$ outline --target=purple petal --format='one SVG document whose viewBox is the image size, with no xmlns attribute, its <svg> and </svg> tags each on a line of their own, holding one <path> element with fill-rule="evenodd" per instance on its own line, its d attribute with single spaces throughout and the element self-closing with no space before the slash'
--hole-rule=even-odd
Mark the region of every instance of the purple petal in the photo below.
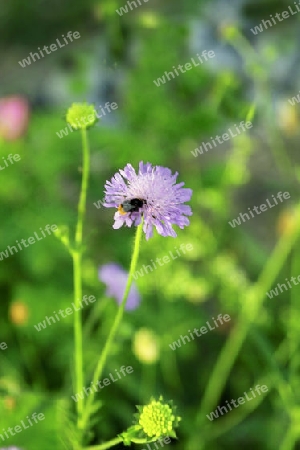
<svg viewBox="0 0 300 450">
<path fill-rule="evenodd" d="M 128 277 L 128 273 L 119 265 L 115 263 L 110 263 L 99 267 L 99 279 L 105 284 L 107 288 L 106 293 L 107 296 L 115 298 L 118 304 L 121 304 L 125 289 Z M 141 299 L 136 285 L 134 281 L 133 281 L 130 289 L 126 305 L 126 310 L 132 310 L 136 309 L 139 305 Z"/>
<path fill-rule="evenodd" d="M 153 227 L 155 227 L 158 233 L 164 236 L 177 237 L 176 233 L 173 228 L 173 224 L 182 229 L 190 223 L 186 216 L 193 215 L 190 206 L 183 204 L 191 199 L 192 190 L 188 188 L 183 188 L 185 182 L 176 183 L 178 172 L 172 175 L 171 169 L 160 166 L 153 166 L 149 163 L 140 162 L 138 174 L 135 171 L 131 164 L 127 164 L 123 170 L 121 170 L 112 177 L 111 181 L 107 181 L 105 185 L 105 207 L 117 207 L 126 200 L 127 202 L 134 199 L 140 199 L 144 201 L 142 206 L 138 211 L 134 210 L 121 214 L 118 210 L 114 217 L 115 221 L 113 228 L 117 229 L 124 225 L 131 227 L 132 225 L 137 226 L 141 221 L 142 216 L 144 216 L 144 224 L 143 231 L 145 232 L 147 241 L 153 234 Z"/>
</svg>

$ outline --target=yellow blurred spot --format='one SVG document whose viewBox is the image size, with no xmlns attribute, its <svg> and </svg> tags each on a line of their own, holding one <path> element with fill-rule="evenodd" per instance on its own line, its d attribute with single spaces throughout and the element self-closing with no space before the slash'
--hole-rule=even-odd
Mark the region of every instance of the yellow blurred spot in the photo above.
<svg viewBox="0 0 300 450">
<path fill-rule="evenodd" d="M 14 409 L 16 405 L 16 402 L 14 398 L 9 396 L 8 396 L 4 398 L 4 405 L 5 409 L 10 411 Z"/>
<path fill-rule="evenodd" d="M 146 28 L 157 28 L 160 24 L 159 16 L 151 12 L 145 12 L 139 16 L 140 24 Z"/>
<path fill-rule="evenodd" d="M 199 279 L 197 284 L 195 283 L 194 283 L 187 288 L 186 295 L 186 299 L 191 303 L 197 304 L 202 302 L 206 300 L 208 295 L 210 291 L 209 283 L 205 280 L 201 279 Z"/>
<path fill-rule="evenodd" d="M 238 28 L 233 25 L 234 24 L 222 23 L 219 29 L 221 36 L 228 40 L 230 40 L 236 37 L 239 33 L 239 32 Z"/>
<path fill-rule="evenodd" d="M 289 209 L 284 210 L 280 215 L 277 222 L 277 231 L 278 235 L 288 234 L 292 233 L 297 225 L 297 220 L 295 212 L 292 208 L 287 208 Z"/>
<path fill-rule="evenodd" d="M 299 123 L 297 113 L 297 108 L 291 105 L 285 100 L 278 103 L 277 110 L 277 121 L 278 125 L 287 135 L 294 134 L 298 131 Z"/>
<path fill-rule="evenodd" d="M 21 301 L 14 301 L 10 306 L 9 312 L 9 316 L 12 322 L 13 323 L 17 325 L 22 325 L 28 322 L 29 311 L 27 305 Z"/>
<path fill-rule="evenodd" d="M 159 343 L 155 334 L 150 330 L 146 328 L 142 328 L 136 332 L 134 337 L 133 344 L 133 351 L 137 358 L 142 362 L 146 364 L 150 364 L 154 363 L 158 360 L 160 351 L 159 350 Z"/>
</svg>

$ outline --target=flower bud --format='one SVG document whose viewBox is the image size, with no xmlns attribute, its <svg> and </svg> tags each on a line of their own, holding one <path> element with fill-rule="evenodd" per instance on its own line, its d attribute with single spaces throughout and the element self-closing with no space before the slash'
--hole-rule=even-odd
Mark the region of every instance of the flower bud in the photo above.
<svg viewBox="0 0 300 450">
<path fill-rule="evenodd" d="M 66 116 L 66 120 L 75 130 L 82 129 L 86 129 L 94 125 L 97 120 L 96 116 L 96 112 L 94 106 L 87 103 L 73 103 L 67 112 Z"/>
</svg>

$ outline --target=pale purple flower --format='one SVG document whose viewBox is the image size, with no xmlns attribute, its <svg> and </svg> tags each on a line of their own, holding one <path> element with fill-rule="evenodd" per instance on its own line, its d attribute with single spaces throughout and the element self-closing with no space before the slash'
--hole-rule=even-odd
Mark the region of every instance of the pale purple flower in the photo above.
<svg viewBox="0 0 300 450">
<path fill-rule="evenodd" d="M 190 224 L 187 216 L 193 215 L 190 206 L 183 204 L 191 199 L 192 190 L 187 188 L 183 188 L 184 183 L 175 184 L 178 175 L 177 171 L 173 176 L 170 169 L 162 166 L 153 166 L 149 163 L 140 162 L 138 175 L 131 164 L 127 164 L 124 169 L 115 174 L 111 181 L 107 181 L 105 185 L 105 202 L 104 206 L 118 208 L 118 210 L 115 214 L 113 228 L 118 229 L 124 224 L 129 227 L 140 224 L 142 216 L 144 214 L 144 220 L 143 231 L 145 232 L 147 241 L 153 234 L 153 226 L 155 226 L 158 233 L 163 236 L 177 237 L 172 225 L 178 225 L 181 229 Z M 138 201 L 139 205 L 132 206 L 132 210 L 128 212 L 120 206 L 125 202 L 128 210 L 128 202 L 133 200 Z"/>
<path fill-rule="evenodd" d="M 21 450 L 21 449 L 14 446 L 9 446 L 11 447 L 1 448 L 0 449 L 1 450 Z"/>
<path fill-rule="evenodd" d="M 115 298 L 118 304 L 121 304 L 127 282 L 128 274 L 121 266 L 115 263 L 111 263 L 103 265 L 99 269 L 99 279 L 105 284 L 107 288 L 106 292 L 106 296 Z M 126 310 L 132 310 L 137 308 L 140 302 L 140 296 L 136 285 L 134 281 L 133 281 L 130 289 L 126 305 Z"/>
</svg>

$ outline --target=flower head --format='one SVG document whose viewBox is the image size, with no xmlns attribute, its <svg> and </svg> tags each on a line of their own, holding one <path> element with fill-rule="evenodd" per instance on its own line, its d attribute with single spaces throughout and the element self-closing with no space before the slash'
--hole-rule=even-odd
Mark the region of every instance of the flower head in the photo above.
<svg viewBox="0 0 300 450">
<path fill-rule="evenodd" d="M 121 304 L 127 281 L 128 275 L 126 271 L 119 265 L 114 263 L 110 263 L 104 265 L 99 268 L 99 278 L 104 284 L 105 282 L 107 288 L 106 293 L 107 296 L 113 297 L 117 300 L 118 304 Z M 140 296 L 135 283 L 133 282 L 130 289 L 126 305 L 126 310 L 132 310 L 137 308 L 140 302 Z"/>
<path fill-rule="evenodd" d="M 162 438 L 171 437 L 176 438 L 175 428 L 177 427 L 181 418 L 175 415 L 176 407 L 173 406 L 172 401 L 168 402 L 164 402 L 161 395 L 158 400 L 151 398 L 150 403 L 145 406 L 136 406 L 139 412 L 133 415 L 135 416 L 134 424 L 118 436 L 123 440 L 124 445 L 129 445 L 133 442 L 138 444 L 154 442 Z"/>
<path fill-rule="evenodd" d="M 9 97 L 0 99 L 0 138 L 1 136 L 5 139 L 11 141 L 15 140 L 21 137 L 25 132 L 27 128 L 29 119 L 29 106 L 27 100 L 21 97 L 14 96 L 16 97 Z"/>
<path fill-rule="evenodd" d="M 191 199 L 192 190 L 187 188 L 183 188 L 184 183 L 175 184 L 178 175 L 177 171 L 173 176 L 169 168 L 158 166 L 153 166 L 149 163 L 140 162 L 138 175 L 131 164 L 127 164 L 124 169 L 115 174 L 111 181 L 107 181 L 105 185 L 106 190 L 105 202 L 104 206 L 109 207 L 117 207 L 118 209 L 114 216 L 115 222 L 113 226 L 116 230 L 124 224 L 130 227 L 141 223 L 142 214 L 144 218 L 143 231 L 145 232 L 147 241 L 153 234 L 153 226 L 155 226 L 158 233 L 163 236 L 177 237 L 172 225 L 177 225 L 182 229 L 190 223 L 186 216 L 193 215 L 190 206 L 183 204 Z"/>
<path fill-rule="evenodd" d="M 96 121 L 96 112 L 94 106 L 87 103 L 73 103 L 67 112 L 66 116 L 66 120 L 75 130 L 84 128 L 88 128 L 92 126 Z"/>
<path fill-rule="evenodd" d="M 149 438 L 154 438 L 156 439 L 165 436 L 177 437 L 175 433 L 174 428 L 178 426 L 178 422 L 182 419 L 175 415 L 175 409 L 171 402 L 165 404 L 161 395 L 157 401 L 153 397 L 149 404 L 145 406 L 138 406 L 139 413 L 137 415 L 137 422 L 140 426 L 144 434 Z"/>
</svg>

